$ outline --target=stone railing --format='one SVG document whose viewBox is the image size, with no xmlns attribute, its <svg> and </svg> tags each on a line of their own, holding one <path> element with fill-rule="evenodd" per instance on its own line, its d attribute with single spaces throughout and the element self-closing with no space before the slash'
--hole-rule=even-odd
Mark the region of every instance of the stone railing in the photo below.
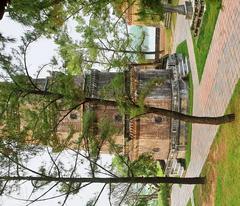
<svg viewBox="0 0 240 206">
<path fill-rule="evenodd" d="M 182 166 L 177 161 L 178 149 L 179 145 L 180 129 L 180 121 L 175 119 L 171 119 L 171 135 L 170 150 L 167 161 L 165 171 L 165 175 L 167 176 L 182 175 L 184 170 Z M 172 71 L 172 77 L 171 81 L 172 89 L 172 111 L 173 111 L 181 112 L 180 104 L 181 100 L 180 89 L 179 81 L 181 78 L 182 74 L 181 67 L 183 66 L 182 64 L 187 64 L 187 62 L 184 63 L 182 55 L 181 55 L 173 54 L 175 55 L 170 55 L 167 64 L 167 69 L 171 69 Z"/>
</svg>

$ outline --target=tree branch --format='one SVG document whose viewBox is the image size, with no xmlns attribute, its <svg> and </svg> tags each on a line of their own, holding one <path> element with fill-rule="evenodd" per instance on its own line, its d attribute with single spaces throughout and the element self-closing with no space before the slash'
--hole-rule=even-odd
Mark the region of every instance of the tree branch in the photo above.
<svg viewBox="0 0 240 206">
<path fill-rule="evenodd" d="M 99 193 L 99 194 L 96 199 L 93 205 L 94 206 L 95 206 L 99 199 L 103 191 L 107 184 L 104 184 L 104 185 Z"/>
</svg>

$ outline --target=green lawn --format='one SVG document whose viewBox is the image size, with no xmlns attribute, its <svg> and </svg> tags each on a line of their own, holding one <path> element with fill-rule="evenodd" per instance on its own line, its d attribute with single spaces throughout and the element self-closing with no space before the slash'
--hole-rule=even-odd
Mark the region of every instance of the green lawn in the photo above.
<svg viewBox="0 0 240 206">
<path fill-rule="evenodd" d="M 191 143 L 192 129 L 192 125 L 188 123 L 187 125 L 188 133 L 187 140 L 186 157 L 186 165 L 187 167 L 190 161 L 191 153 Z M 193 87 L 192 76 L 190 72 L 188 76 L 189 95 L 189 114 L 192 114 L 193 100 Z M 182 53 L 183 55 L 188 57 L 189 55 L 188 51 L 187 44 L 186 40 L 182 42 L 177 46 L 176 51 L 178 53 Z"/>
<path fill-rule="evenodd" d="M 198 74 L 200 81 L 202 76 L 206 60 L 210 46 L 215 27 L 219 12 L 221 8 L 221 1 L 223 0 L 205 0 L 206 4 L 206 10 L 203 18 L 203 22 L 201 27 L 200 34 L 198 38 L 193 38 L 194 42 L 194 47 L 196 62 L 198 70 Z"/>
<path fill-rule="evenodd" d="M 187 206 L 192 206 L 191 199 L 190 199 L 187 204 Z"/>
<path fill-rule="evenodd" d="M 173 27 L 175 28 L 176 23 L 177 15 L 176 13 L 172 13 L 172 21 L 171 19 Z M 172 3 L 170 3 L 174 6 L 178 5 L 179 4 L 179 0 L 172 0 Z"/>
<path fill-rule="evenodd" d="M 170 196 L 170 185 L 166 184 L 161 184 L 160 186 L 161 188 L 159 192 L 158 193 L 158 206 L 167 206 L 169 205 L 169 201 L 168 199 Z M 164 175 L 159 163 L 158 164 L 158 171 L 157 176 L 164 176 Z"/>
<path fill-rule="evenodd" d="M 169 54 L 170 52 L 171 54 L 172 44 L 172 30 L 170 29 L 165 29 L 165 48 Z"/>
<path fill-rule="evenodd" d="M 181 53 L 185 56 L 188 57 L 189 55 L 188 51 L 187 44 L 186 40 L 182 42 L 177 46 L 176 51 L 176 53 Z"/>
<path fill-rule="evenodd" d="M 187 126 L 187 130 L 188 132 L 187 137 L 186 154 L 186 166 L 187 168 L 190 162 L 191 154 L 191 147 L 192 131 L 192 124 L 188 123 Z M 193 85 L 191 72 L 188 77 L 189 94 L 189 114 L 192 114 L 193 108 Z"/>
<path fill-rule="evenodd" d="M 205 205 L 215 205 L 219 206 L 226 205 L 234 206 L 240 205 L 240 125 L 240 106 L 239 108 L 240 100 L 240 80 L 237 85 L 226 113 L 235 113 L 236 119 L 233 123 L 229 124 L 222 125 L 220 128 L 212 146 L 207 161 L 204 166 L 202 173 L 202 175 L 206 175 L 207 179 L 207 184 L 200 186 L 196 186 L 194 193 L 195 205 L 201 205 L 205 202 Z"/>
</svg>

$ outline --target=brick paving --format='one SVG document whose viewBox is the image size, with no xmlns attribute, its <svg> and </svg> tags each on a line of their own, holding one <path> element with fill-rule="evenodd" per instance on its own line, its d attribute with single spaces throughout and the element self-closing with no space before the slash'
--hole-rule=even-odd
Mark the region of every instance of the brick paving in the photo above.
<svg viewBox="0 0 240 206">
<path fill-rule="evenodd" d="M 190 57 L 190 61 L 194 82 L 194 99 L 193 114 L 201 116 L 216 116 L 223 115 L 230 100 L 236 84 L 240 77 L 240 0 L 223 0 L 223 7 L 219 15 L 210 49 L 201 82 L 198 82 L 196 66 L 194 58 L 192 40 L 190 30 L 190 23 L 181 17 L 177 19 L 174 48 L 184 39 L 183 34 L 187 40 Z M 208 154 L 212 143 L 218 128 L 217 126 L 206 126 L 195 124 L 193 127 L 192 134 L 191 159 L 186 176 L 199 176 Z M 182 186 L 174 185 L 171 196 L 171 205 L 178 206 L 185 206 L 191 197 L 194 186 Z M 182 31 L 183 26 L 187 31 L 178 36 L 178 32 Z"/>
</svg>

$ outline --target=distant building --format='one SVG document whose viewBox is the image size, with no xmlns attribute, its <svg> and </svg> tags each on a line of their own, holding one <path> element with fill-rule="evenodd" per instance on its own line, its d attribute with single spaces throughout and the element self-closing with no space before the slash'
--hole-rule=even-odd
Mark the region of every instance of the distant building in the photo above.
<svg viewBox="0 0 240 206">
<path fill-rule="evenodd" d="M 166 26 L 166 22 L 160 21 L 158 17 L 159 14 L 160 16 L 160 13 L 155 13 L 157 14 L 147 16 L 142 19 L 139 14 L 141 11 L 141 7 L 140 0 L 136 0 L 136 1 L 129 2 L 127 1 L 119 6 L 114 6 L 115 10 L 117 10 L 117 13 L 123 14 L 124 19 L 125 19 L 127 24 L 130 25 L 148 26 L 161 27 Z M 169 0 L 162 0 L 158 2 L 162 4 L 162 5 L 165 18 L 166 18 L 166 13 L 177 13 L 183 15 L 185 15 L 186 19 L 191 19 L 193 15 L 193 11 L 192 2 L 190 1 L 186 1 L 181 5 L 177 5 L 175 6 L 171 5 L 171 1 Z"/>
<path fill-rule="evenodd" d="M 126 1 L 126 2 L 121 5 L 122 6 L 114 7 L 117 12 L 121 14 L 123 13 L 123 16 L 126 21 L 127 24 L 130 25 L 146 26 L 163 27 L 165 23 L 157 21 L 153 18 L 145 18 L 144 20 L 140 19 L 139 13 L 140 9 L 140 2 L 138 1 L 134 1 L 134 3 L 130 3 Z"/>
</svg>

